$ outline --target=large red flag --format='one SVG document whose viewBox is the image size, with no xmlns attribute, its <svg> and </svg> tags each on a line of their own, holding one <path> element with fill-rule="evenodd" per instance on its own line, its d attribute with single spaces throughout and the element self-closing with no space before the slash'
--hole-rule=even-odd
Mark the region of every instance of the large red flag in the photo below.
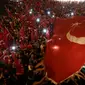
<svg viewBox="0 0 85 85">
<path fill-rule="evenodd" d="M 49 42 L 48 40 L 46 51 L 45 60 L 44 64 L 45 63 L 46 70 L 48 74 L 48 78 L 49 77 L 53 79 L 57 82 L 59 82 L 65 79 L 76 72 L 82 67 L 80 66 L 83 66 L 85 62 L 85 23 L 84 25 L 85 21 L 85 17 L 72 17 L 74 18 L 66 19 L 56 19 L 54 30 L 54 34 L 51 40 Z"/>
</svg>

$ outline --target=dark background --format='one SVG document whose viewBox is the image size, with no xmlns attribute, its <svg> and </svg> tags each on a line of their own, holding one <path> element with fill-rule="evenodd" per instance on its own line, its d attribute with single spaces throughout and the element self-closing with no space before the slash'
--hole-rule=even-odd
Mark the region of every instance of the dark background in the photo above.
<svg viewBox="0 0 85 85">
<path fill-rule="evenodd" d="M 4 6 L 9 3 L 7 2 L 10 0 L 0 0 L 0 15 L 5 14 L 5 7 Z"/>
</svg>

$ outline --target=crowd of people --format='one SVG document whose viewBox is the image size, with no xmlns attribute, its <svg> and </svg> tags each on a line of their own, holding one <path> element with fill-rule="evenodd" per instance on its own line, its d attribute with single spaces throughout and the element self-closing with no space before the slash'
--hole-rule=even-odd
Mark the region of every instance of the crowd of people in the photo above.
<svg viewBox="0 0 85 85">
<path fill-rule="evenodd" d="M 42 6 L 38 4 L 42 4 L 38 2 L 36 3 L 36 0 L 34 0 L 35 1 L 35 3 L 34 2 L 32 3 L 32 1 L 30 0 L 30 3 L 32 3 L 32 4 L 29 5 L 30 6 L 32 5 L 32 7 L 28 7 L 29 8 L 29 11 L 28 11 L 28 9 L 26 11 L 24 7 L 26 5 L 26 8 L 28 6 L 29 3 L 24 5 L 24 4 L 23 4 L 20 6 L 20 4 L 16 7 L 13 1 L 13 3 L 14 5 L 11 4 L 12 7 L 13 9 L 11 9 L 11 6 L 10 9 L 11 9 L 11 11 L 9 11 L 9 9 L 6 9 L 7 12 L 8 12 L 8 16 L 7 17 L 3 17 L 2 23 L 3 25 L 0 25 L 2 28 L 4 27 L 4 29 L 6 28 L 9 31 L 10 34 L 9 34 L 9 37 L 8 38 L 6 38 L 6 35 L 8 35 L 8 33 L 6 33 L 5 30 L 3 34 L 5 39 L 6 39 L 5 41 L 7 41 L 7 42 L 4 42 L 4 41 L 1 36 L 2 34 L 0 34 L 0 39 L 2 39 L 0 42 L 0 85 L 57 85 L 57 83 L 47 77 L 47 74 L 45 70 L 45 66 L 44 66 L 44 63 L 43 60 L 44 60 L 45 51 L 46 51 L 46 41 L 48 40 L 46 38 L 50 39 L 53 34 L 53 24 L 56 17 L 68 17 L 67 14 L 70 14 L 74 12 L 75 13 L 76 12 L 76 15 L 84 15 L 85 13 L 84 13 L 84 9 L 83 9 L 85 7 L 84 3 L 79 3 L 78 5 L 77 3 L 60 3 L 60 2 L 54 2 L 52 1 L 50 3 L 48 3 L 48 0 L 45 1 L 42 3 L 43 5 Z M 73 79 L 73 77 L 70 78 L 70 79 L 68 79 L 66 81 L 64 81 L 58 84 L 58 85 L 65 85 L 65 83 L 67 83 L 68 82 L 69 83 L 71 79 L 73 80 L 71 82 L 76 82 L 74 81 L 75 79 L 81 82 L 79 79 L 84 80 L 83 76 L 84 77 L 84 71 L 85 69 L 84 69 L 82 73 L 82 69 L 80 73 L 77 73 L 77 75 L 76 78 Z M 48 35 L 46 36 L 45 33 L 42 33 L 43 28 L 47 28 L 50 34 L 50 36 Z M 37 23 L 36 20 L 38 17 L 41 17 L 40 19 L 40 22 Z M 32 10 L 36 12 L 33 12 L 33 14 L 29 14 L 30 12 L 29 12 L 30 10 Z M 35 38 L 37 39 L 33 40 L 34 35 L 37 35 Z M 20 33 L 20 29 L 22 29 L 21 35 L 18 34 Z M 42 34 L 45 35 L 45 36 L 42 36 L 39 38 L 40 35 L 42 35 Z M 25 28 L 25 32 L 23 32 L 23 28 Z M 81 6 L 84 6 L 82 7 L 82 10 L 80 10 L 81 9 Z M 10 35 L 12 36 L 12 38 L 10 38 Z M 21 40 L 20 38 L 22 37 L 23 39 Z M 51 14 L 49 14 L 49 10 Z M 28 14 L 28 16 L 24 14 Z M 39 34 L 37 35 L 37 31 Z M 16 41 L 12 40 L 15 39 Z M 33 8 L 33 9 L 30 9 L 30 8 Z M 23 39 L 26 41 L 23 41 Z M 5 46 L 8 45 L 8 47 Z M 37 4 L 35 5 L 35 3 Z M 15 6 L 15 8 L 13 6 Z M 77 8 L 75 9 L 75 7 Z M 14 13 L 12 14 L 12 12 Z M 2 31 L 1 29 L 0 31 Z M 25 37 L 23 35 L 25 35 Z M 25 0 L 22 0 L 25 1 Z M 23 10 L 23 11 L 20 10 Z M 37 13 L 38 10 L 38 13 Z M 34 19 L 34 20 L 31 20 Z M 35 21 L 35 24 L 34 21 Z M 42 2 L 42 0 L 41 1 Z M 21 20 L 21 22 L 20 21 Z M 74 76 L 75 77 L 75 75 Z"/>
<path fill-rule="evenodd" d="M 30 42 L 30 44 L 25 48 L 21 49 L 20 46 L 17 46 L 15 50 L 12 49 L 12 48 L 4 50 L 3 51 L 0 61 L 0 85 L 26 85 L 27 82 L 27 85 L 33 85 L 31 84 L 35 81 L 38 81 L 42 79 L 42 76 L 43 78 L 46 74 L 45 70 L 44 67 L 45 69 L 43 62 L 43 58 L 46 46 L 46 40 L 45 38 L 41 38 L 37 41 Z"/>
</svg>

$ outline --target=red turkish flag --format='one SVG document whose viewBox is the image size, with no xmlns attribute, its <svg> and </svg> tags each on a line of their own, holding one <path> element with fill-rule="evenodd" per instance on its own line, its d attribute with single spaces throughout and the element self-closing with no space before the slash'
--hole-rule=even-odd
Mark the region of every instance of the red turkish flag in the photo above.
<svg viewBox="0 0 85 85">
<path fill-rule="evenodd" d="M 85 21 L 85 17 L 72 17 L 74 18 L 66 19 L 56 19 L 54 30 L 54 34 L 51 40 L 48 41 L 47 44 L 45 59 L 44 61 L 47 73 L 48 73 L 48 77 L 49 77 L 56 81 L 57 82 L 59 82 L 65 79 L 76 72 L 82 67 L 80 66 L 83 66 L 85 62 L 85 24 L 84 26 Z"/>
</svg>

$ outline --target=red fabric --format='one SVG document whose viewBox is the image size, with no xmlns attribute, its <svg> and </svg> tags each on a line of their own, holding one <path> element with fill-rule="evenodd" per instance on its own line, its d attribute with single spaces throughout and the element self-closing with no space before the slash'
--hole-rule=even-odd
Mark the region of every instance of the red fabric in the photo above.
<svg viewBox="0 0 85 85">
<path fill-rule="evenodd" d="M 27 44 L 20 44 L 20 48 L 23 49 L 27 48 Z"/>
<path fill-rule="evenodd" d="M 32 47 L 32 45 L 30 44 L 27 46 L 30 50 Z"/>
<path fill-rule="evenodd" d="M 19 75 L 23 74 L 24 73 L 24 69 L 20 63 L 18 59 L 15 60 L 16 68 L 16 74 Z"/>
<path fill-rule="evenodd" d="M 79 23 L 78 27 L 77 25 L 76 27 L 74 23 L 72 28 L 71 26 L 71 33 L 70 31 L 71 35 L 73 35 L 77 37 L 85 37 L 85 21 L 81 23 Z"/>
<path fill-rule="evenodd" d="M 53 79 L 57 82 L 59 82 L 63 80 L 71 75 L 80 69 L 83 64 L 84 66 L 85 60 L 85 45 L 76 44 L 72 42 L 69 41 L 66 37 L 67 32 L 70 30 L 72 24 L 76 22 L 83 22 L 84 19 L 85 21 L 85 17 L 73 17 L 75 18 L 67 19 L 56 19 L 56 21 L 54 29 L 54 35 L 51 40 L 48 41 L 46 51 L 45 59 L 44 61 L 47 73 L 48 73 L 48 77 L 52 78 Z M 79 30 L 76 31 L 79 33 L 84 33 L 85 31 L 84 31 L 80 29 L 82 27 L 82 28 L 85 27 L 84 23 L 80 28 L 79 27 Z M 76 35 L 75 31 L 73 34 Z M 85 38 L 85 33 L 84 36 Z M 82 34 L 81 36 L 83 36 Z"/>
<path fill-rule="evenodd" d="M 79 22 L 83 22 L 85 19 L 85 17 L 74 17 L 72 18 L 65 19 L 63 18 L 57 18 L 55 22 L 54 29 L 54 34 L 58 35 L 59 36 L 63 36 L 68 32 L 72 25 L 73 24 Z"/>
<path fill-rule="evenodd" d="M 25 34 L 23 26 L 20 30 L 19 35 L 20 33 L 20 37 L 24 37 Z"/>
<path fill-rule="evenodd" d="M 3 43 L 1 45 L 2 48 L 5 48 L 9 46 L 9 44 L 10 46 L 12 42 L 9 42 L 13 40 L 11 35 L 9 33 L 7 29 L 6 28 L 4 29 L 5 28 L 1 29 L 4 31 L 0 33 L 0 40 L 3 40 Z"/>
<path fill-rule="evenodd" d="M 0 40 L 4 39 L 3 38 L 3 33 L 0 33 Z"/>
<path fill-rule="evenodd" d="M 8 43 L 8 37 L 9 33 L 7 29 L 4 29 L 3 34 L 3 38 L 4 42 L 8 45 L 9 41 Z"/>
</svg>

